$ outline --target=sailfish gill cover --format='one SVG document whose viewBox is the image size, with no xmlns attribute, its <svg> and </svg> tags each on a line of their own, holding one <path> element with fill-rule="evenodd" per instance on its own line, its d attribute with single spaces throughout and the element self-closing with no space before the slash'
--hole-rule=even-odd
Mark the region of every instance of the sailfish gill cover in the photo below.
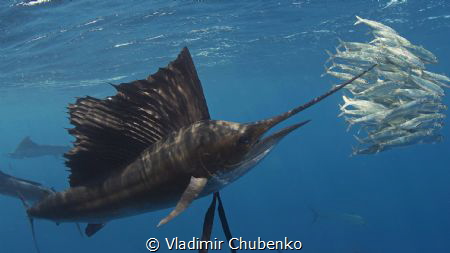
<svg viewBox="0 0 450 253">
<path fill-rule="evenodd" d="M 199 76 L 210 113 L 216 119 L 242 123 L 256 121 L 280 114 L 325 92 L 339 81 L 329 76 L 321 77 L 324 63 L 329 56 L 324 51 L 338 45 L 338 38 L 347 41 L 367 41 L 371 36 L 366 26 L 354 26 L 355 15 L 386 24 L 416 45 L 421 45 L 434 53 L 440 61 L 429 68 L 431 72 L 450 75 L 450 3 L 443 1 L 382 0 L 358 1 L 312 1 L 294 0 L 272 1 L 125 1 L 8 0 L 0 2 L 0 129 L 1 133 L 0 158 L 1 184 L 7 175 L 61 192 L 69 187 L 68 177 L 75 164 L 66 165 L 61 151 L 80 141 L 66 131 L 74 127 L 68 117 L 74 103 L 83 99 L 92 103 L 117 94 L 116 89 L 112 86 L 144 79 L 176 58 L 183 46 L 189 48 Z M 450 223 L 450 190 L 448 186 L 450 157 L 449 130 L 446 119 L 441 133 L 446 139 L 433 145 L 415 145 L 368 156 L 349 157 L 357 128 L 346 133 L 346 123 L 337 117 L 343 93 L 330 97 L 277 127 L 274 131 L 301 121 L 311 119 L 310 123 L 285 138 L 264 161 L 243 177 L 220 192 L 233 236 L 252 241 L 260 237 L 263 241 L 298 240 L 303 242 L 303 252 L 447 252 Z M 201 235 L 203 219 L 211 198 L 203 198 L 196 201 L 175 220 L 160 228 L 154 225 L 171 210 L 156 211 L 114 221 L 92 238 L 82 238 L 73 224 L 35 221 L 36 238 L 42 252 L 148 252 L 144 243 L 151 237 L 161 241 L 161 252 L 168 251 L 164 238 L 189 241 Z M 0 252 L 34 252 L 26 211 L 19 199 L 0 195 Z M 54 147 L 25 157 L 10 156 L 27 136 L 35 143 L 35 147 Z M 78 179 L 89 180 L 89 173 L 81 169 L 83 175 L 70 175 L 71 184 L 79 185 Z M 137 145 L 122 145 L 120 154 L 106 154 L 127 156 Z M 220 225 L 216 222 L 212 236 L 225 241 Z M 93 166 L 105 157 L 87 159 Z M 449 95 L 442 97 L 442 103 L 449 105 Z M 124 109 L 120 117 L 131 115 Z M 225 247 L 220 252 L 230 251 Z"/>
</svg>

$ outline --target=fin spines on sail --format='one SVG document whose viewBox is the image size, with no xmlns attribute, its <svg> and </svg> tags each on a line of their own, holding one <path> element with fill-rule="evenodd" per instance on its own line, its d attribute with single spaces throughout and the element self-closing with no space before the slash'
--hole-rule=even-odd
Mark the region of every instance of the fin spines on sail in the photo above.
<svg viewBox="0 0 450 253">
<path fill-rule="evenodd" d="M 210 119 L 209 114 L 201 85 L 191 57 L 188 50 L 184 48 L 176 60 L 144 80 L 138 80 L 113 86 L 117 91 L 116 95 L 101 99 L 90 97 L 79 98 L 75 103 L 69 106 L 70 122 L 75 126 L 68 131 L 76 138 L 73 149 L 64 155 L 67 159 L 66 164 L 71 169 L 70 182 L 71 186 L 91 185 L 102 181 L 113 173 L 122 171 L 129 164 L 133 161 L 148 147 L 175 131 L 198 121 Z"/>
</svg>

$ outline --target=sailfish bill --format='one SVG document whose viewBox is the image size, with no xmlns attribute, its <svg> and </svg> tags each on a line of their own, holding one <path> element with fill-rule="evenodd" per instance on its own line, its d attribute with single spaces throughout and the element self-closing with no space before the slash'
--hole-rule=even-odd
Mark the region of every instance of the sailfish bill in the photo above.
<svg viewBox="0 0 450 253">
<path fill-rule="evenodd" d="M 269 130 L 281 122 L 320 101 L 366 73 L 366 71 L 305 104 L 274 117 L 249 123 L 238 123 L 211 119 L 201 85 L 195 67 L 188 49 L 184 48 L 175 61 L 143 80 L 139 80 L 114 86 L 117 91 L 116 95 L 101 99 L 90 97 L 79 98 L 74 104 L 69 105 L 70 121 L 75 127 L 68 131 L 76 138 L 73 148 L 65 154 L 66 164 L 70 169 L 70 188 L 64 191 L 51 194 L 26 210 L 31 217 L 51 220 L 57 222 L 83 222 L 90 223 L 87 230 L 89 236 L 96 232 L 111 220 L 157 210 L 176 207 L 169 215 L 160 221 L 159 225 L 164 224 L 182 212 L 196 199 L 218 191 L 244 174 L 264 158 L 280 140 L 309 121 L 295 124 L 268 136 L 264 136 Z"/>
</svg>

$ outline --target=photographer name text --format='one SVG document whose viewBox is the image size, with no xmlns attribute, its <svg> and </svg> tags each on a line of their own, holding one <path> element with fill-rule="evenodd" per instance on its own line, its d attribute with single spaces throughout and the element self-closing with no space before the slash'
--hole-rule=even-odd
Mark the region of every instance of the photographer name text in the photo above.
<svg viewBox="0 0 450 253">
<path fill-rule="evenodd" d="M 259 237 L 255 240 L 246 240 L 242 237 L 232 238 L 228 241 L 219 240 L 216 238 L 213 240 L 204 241 L 199 238 L 193 237 L 190 241 L 181 240 L 177 237 L 173 238 L 165 238 L 162 244 L 167 247 L 168 250 L 198 250 L 202 249 L 215 250 L 220 250 L 226 247 L 235 250 L 298 250 L 302 249 L 302 242 L 297 240 L 291 240 L 287 237 L 284 237 L 284 240 L 280 240 L 274 241 L 270 240 L 268 241 L 264 240 Z M 147 249 L 152 252 L 159 251 L 161 245 L 158 239 L 154 238 L 150 238 L 146 244 Z"/>
</svg>

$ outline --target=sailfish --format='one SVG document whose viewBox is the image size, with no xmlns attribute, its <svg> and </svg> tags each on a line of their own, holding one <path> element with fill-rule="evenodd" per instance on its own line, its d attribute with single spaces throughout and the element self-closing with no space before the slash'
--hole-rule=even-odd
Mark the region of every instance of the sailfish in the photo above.
<svg viewBox="0 0 450 253">
<path fill-rule="evenodd" d="M 324 94 L 304 104 L 277 116 L 249 123 L 239 123 L 211 119 L 200 81 L 188 49 L 184 48 L 175 60 L 145 79 L 113 85 L 117 91 L 115 95 L 100 99 L 88 96 L 77 99 L 75 103 L 68 106 L 72 127 L 68 132 L 75 137 L 73 148 L 65 154 L 66 164 L 70 171 L 69 181 L 70 186 L 67 190 L 50 194 L 26 209 L 30 218 L 47 219 L 58 223 L 65 222 L 89 223 L 86 232 L 91 235 L 103 227 L 105 223 L 116 219 L 162 209 L 174 208 L 157 226 L 163 225 L 181 213 L 196 199 L 215 193 L 242 176 L 264 158 L 283 137 L 309 122 L 308 120 L 287 127 L 268 136 L 267 132 L 281 122 L 324 99 L 370 70 L 364 72 L 345 83 L 336 86 Z"/>
<path fill-rule="evenodd" d="M 66 152 L 70 150 L 69 146 L 45 145 L 35 143 L 29 136 L 26 136 L 19 144 L 13 152 L 8 154 L 9 157 L 17 159 L 21 159 L 28 158 L 44 156 L 50 155 L 56 157 L 60 157 Z"/>
</svg>

